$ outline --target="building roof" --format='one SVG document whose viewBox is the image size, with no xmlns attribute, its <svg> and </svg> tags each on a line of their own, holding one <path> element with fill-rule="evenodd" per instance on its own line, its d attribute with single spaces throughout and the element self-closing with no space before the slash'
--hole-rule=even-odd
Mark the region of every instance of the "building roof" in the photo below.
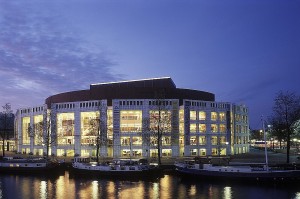
<svg viewBox="0 0 300 199">
<path fill-rule="evenodd" d="M 95 84 L 91 84 L 91 87 L 99 86 L 103 87 L 104 86 L 117 87 L 115 86 L 124 87 L 165 87 L 176 88 L 176 86 L 172 79 L 169 77 L 162 77 L 160 78 L 151 78 L 147 79 L 131 80 L 123 81 L 111 82 L 99 83 Z"/>
<path fill-rule="evenodd" d="M 214 94 L 208 92 L 188 89 L 183 89 L 177 88 L 173 81 L 170 77 L 161 77 L 163 78 L 158 78 L 135 80 L 114 82 L 91 84 L 89 90 L 74 91 L 62 93 L 48 97 L 45 102 L 48 106 L 52 103 L 61 103 L 68 102 L 85 101 L 107 99 L 109 105 L 111 105 L 113 99 L 157 99 L 159 94 L 163 93 L 165 99 L 179 99 L 181 103 L 183 99 L 210 101 L 216 100 Z"/>
</svg>

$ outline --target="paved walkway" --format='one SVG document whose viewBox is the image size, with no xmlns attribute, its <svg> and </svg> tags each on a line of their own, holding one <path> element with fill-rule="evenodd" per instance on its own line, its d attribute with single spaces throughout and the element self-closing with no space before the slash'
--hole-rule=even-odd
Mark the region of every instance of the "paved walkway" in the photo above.
<svg viewBox="0 0 300 199">
<path fill-rule="evenodd" d="M 252 163 L 250 162 L 259 163 L 265 163 L 265 152 L 264 150 L 254 149 L 252 148 L 249 153 L 244 154 L 240 154 L 232 156 L 231 162 L 239 162 Z M 268 151 L 267 154 L 268 158 L 268 162 L 271 164 L 282 164 L 286 163 L 287 155 L 284 153 L 277 153 L 272 151 Z M 298 159 L 299 155 L 296 155 L 292 153 L 290 155 L 290 163 L 300 163 L 300 160 Z"/>
<path fill-rule="evenodd" d="M 265 155 L 264 150 L 254 149 L 252 147 L 249 153 L 235 155 L 231 156 L 230 161 L 232 163 L 265 163 Z M 277 153 L 270 151 L 268 151 L 268 162 L 271 164 L 285 164 L 286 162 L 286 154 L 282 153 Z M 179 158 L 162 158 L 162 164 L 165 165 L 173 165 L 176 160 L 181 159 Z M 298 159 L 299 155 L 290 154 L 290 163 L 295 163 L 300 164 L 300 159 Z M 5 152 L 6 156 L 23 156 L 28 157 L 28 155 L 18 154 L 16 154 L 12 152 L 7 152 L 8 151 Z M 71 162 L 71 161 L 73 157 L 60 157 L 57 159 L 62 160 L 66 162 Z M 220 161 L 216 158 L 216 160 L 213 160 L 218 162 Z M 153 158 L 152 161 L 156 161 Z"/>
</svg>

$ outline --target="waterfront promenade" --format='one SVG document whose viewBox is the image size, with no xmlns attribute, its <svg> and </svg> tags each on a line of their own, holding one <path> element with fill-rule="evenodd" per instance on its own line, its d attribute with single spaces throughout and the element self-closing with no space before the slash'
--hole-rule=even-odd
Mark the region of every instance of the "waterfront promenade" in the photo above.
<svg viewBox="0 0 300 199">
<path fill-rule="evenodd" d="M 259 149 L 251 148 L 249 153 L 234 155 L 230 156 L 229 160 L 228 157 L 229 163 L 265 163 L 265 153 L 263 149 Z M 276 152 L 272 151 L 268 151 L 268 160 L 269 164 L 285 164 L 286 162 L 286 154 L 284 153 Z M 184 158 L 162 158 L 162 165 L 173 165 L 175 161 L 177 161 L 182 159 Z M 294 154 L 292 151 L 290 154 L 290 163 L 293 163 L 300 164 L 300 158 L 299 160 L 300 155 Z M 67 163 L 71 163 L 73 157 L 60 157 L 56 158 L 60 161 L 63 161 Z M 28 155 L 20 154 L 16 154 L 12 152 L 5 152 L 7 157 L 8 156 L 28 157 L 30 156 Z M 212 158 L 212 163 L 219 163 L 220 161 L 217 156 Z M 155 162 L 157 161 L 155 158 L 151 158 L 151 162 Z M 105 158 L 105 160 L 109 160 L 112 158 Z M 34 157 L 35 156 L 31 156 L 29 157 Z M 104 158 L 100 158 L 100 160 L 102 159 Z"/>
</svg>

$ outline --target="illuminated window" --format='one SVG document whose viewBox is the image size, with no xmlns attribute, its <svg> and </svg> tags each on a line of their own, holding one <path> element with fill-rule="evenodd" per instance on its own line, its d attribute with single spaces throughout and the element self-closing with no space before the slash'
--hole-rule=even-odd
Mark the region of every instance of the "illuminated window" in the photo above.
<svg viewBox="0 0 300 199">
<path fill-rule="evenodd" d="M 163 136 L 162 139 L 162 145 L 165 146 L 170 146 L 171 144 L 171 136 Z"/>
<path fill-rule="evenodd" d="M 184 138 L 185 137 L 181 136 L 179 138 L 179 143 L 180 145 L 184 145 Z"/>
<path fill-rule="evenodd" d="M 185 124 L 181 123 L 179 125 L 179 132 L 182 136 L 184 133 L 184 125 Z"/>
<path fill-rule="evenodd" d="M 206 112 L 202 111 L 200 111 L 199 114 L 199 120 L 206 120 Z"/>
<path fill-rule="evenodd" d="M 217 119 L 217 113 L 215 112 L 211 112 L 211 119 L 212 121 L 216 121 Z"/>
<path fill-rule="evenodd" d="M 202 133 L 206 132 L 206 124 L 199 124 L 199 131 Z"/>
<path fill-rule="evenodd" d="M 162 149 L 162 156 L 165 157 L 171 157 L 172 153 L 172 150 L 170 149 Z"/>
<path fill-rule="evenodd" d="M 141 157 L 142 155 L 142 150 L 140 149 L 135 149 L 131 150 L 125 149 L 121 151 L 121 157 Z"/>
<path fill-rule="evenodd" d="M 158 129 L 162 132 L 171 132 L 171 112 L 169 111 L 161 111 L 159 117 L 159 111 L 150 111 L 149 116 L 150 114 L 150 130 L 153 132 L 157 132 L 158 130 Z"/>
<path fill-rule="evenodd" d="M 132 137 L 132 145 L 135 146 L 141 146 L 142 144 L 142 137 Z"/>
<path fill-rule="evenodd" d="M 215 133 L 218 132 L 218 128 L 217 124 L 211 124 L 211 132 Z"/>
<path fill-rule="evenodd" d="M 99 111 L 95 111 L 93 112 L 81 112 L 81 144 L 86 145 L 95 145 L 96 143 L 96 138 L 98 137 L 99 127 L 99 120 L 100 114 L 99 116 Z"/>
<path fill-rule="evenodd" d="M 190 155 L 193 156 L 197 156 L 197 151 L 199 150 L 195 149 L 190 149 Z"/>
<path fill-rule="evenodd" d="M 226 131 L 226 126 L 224 124 L 220 124 L 219 127 L 221 133 L 225 133 Z"/>
<path fill-rule="evenodd" d="M 212 155 L 214 156 L 218 155 L 218 149 L 216 148 L 212 148 Z"/>
<path fill-rule="evenodd" d="M 211 139 L 211 144 L 213 145 L 217 145 L 218 144 L 218 140 L 217 136 L 212 136 Z"/>
<path fill-rule="evenodd" d="M 199 139 L 199 145 L 206 145 L 206 136 L 200 136 Z"/>
<path fill-rule="evenodd" d="M 241 120 L 241 116 L 238 114 L 235 115 L 236 121 L 236 122 L 240 122 Z"/>
<path fill-rule="evenodd" d="M 150 142 L 152 146 L 156 146 L 158 142 L 157 141 L 157 137 L 151 137 L 150 140 Z"/>
<path fill-rule="evenodd" d="M 196 111 L 190 111 L 190 120 L 196 120 Z"/>
<path fill-rule="evenodd" d="M 198 140 L 196 136 L 191 136 L 190 139 L 190 145 L 197 145 L 198 144 Z"/>
<path fill-rule="evenodd" d="M 219 120 L 221 121 L 225 121 L 226 120 L 225 113 L 224 112 L 220 112 L 219 115 Z"/>
<path fill-rule="evenodd" d="M 179 113 L 179 122 L 182 123 L 184 122 L 184 110 L 180 110 Z"/>
<path fill-rule="evenodd" d="M 226 145 L 226 137 L 224 136 L 220 136 L 219 138 L 220 140 L 219 141 L 221 145 Z"/>
<path fill-rule="evenodd" d="M 130 144 L 130 137 L 121 137 L 121 146 L 129 146 Z"/>
<path fill-rule="evenodd" d="M 74 113 L 57 113 L 57 140 L 58 144 L 63 145 L 74 144 Z"/>
<path fill-rule="evenodd" d="M 120 128 L 121 132 L 140 132 L 142 128 L 142 111 L 128 110 L 124 111 L 124 110 L 120 112 Z"/>
<path fill-rule="evenodd" d="M 34 137 L 34 141 L 35 145 L 42 145 L 43 143 L 43 115 L 38 115 L 34 116 L 34 132 L 35 136 Z"/>
<path fill-rule="evenodd" d="M 206 149 L 200 149 L 200 156 L 206 156 Z"/>
<path fill-rule="evenodd" d="M 108 146 L 112 146 L 113 144 L 113 112 L 110 108 L 108 111 L 107 109 L 107 134 L 108 142 Z"/>
<path fill-rule="evenodd" d="M 179 132 L 182 136 L 184 133 L 184 110 L 180 110 L 179 113 Z"/>
<path fill-rule="evenodd" d="M 30 117 L 23 117 L 22 120 L 22 138 L 23 144 L 30 144 L 30 130 L 31 132 L 30 123 Z"/>
<path fill-rule="evenodd" d="M 190 124 L 190 132 L 195 133 L 196 131 L 196 124 Z"/>
</svg>

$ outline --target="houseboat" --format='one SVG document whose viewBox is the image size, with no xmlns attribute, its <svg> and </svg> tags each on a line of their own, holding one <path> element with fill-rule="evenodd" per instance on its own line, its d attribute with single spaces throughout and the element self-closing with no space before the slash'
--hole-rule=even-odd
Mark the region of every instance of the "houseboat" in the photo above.
<svg viewBox="0 0 300 199">
<path fill-rule="evenodd" d="M 110 161 L 99 163 L 92 161 L 92 159 L 88 157 L 75 157 L 72 164 L 72 170 L 74 175 L 86 176 L 90 176 L 104 178 L 108 178 L 131 179 L 141 179 L 139 180 L 148 179 L 152 179 L 159 178 L 162 174 L 161 169 L 155 164 L 149 164 L 146 159 L 118 159 Z"/>
</svg>

